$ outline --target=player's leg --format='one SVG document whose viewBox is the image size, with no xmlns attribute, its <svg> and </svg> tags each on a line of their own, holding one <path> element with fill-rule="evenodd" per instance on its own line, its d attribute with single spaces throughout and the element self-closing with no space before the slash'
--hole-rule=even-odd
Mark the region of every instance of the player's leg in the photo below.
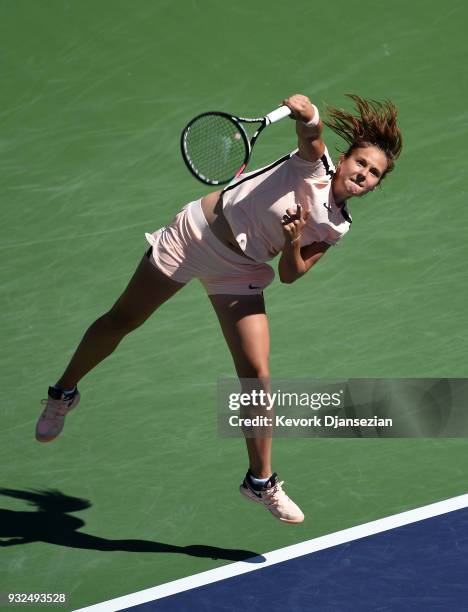
<svg viewBox="0 0 468 612">
<path fill-rule="evenodd" d="M 157 269 L 145 255 L 138 266 L 126 289 L 109 311 L 100 317 L 88 328 L 63 374 L 54 386 L 49 388 L 48 397 L 43 401 L 45 407 L 36 425 L 36 439 L 41 442 L 48 442 L 55 439 L 62 431 L 66 414 L 78 405 L 80 398 L 76 385 L 87 373 L 113 352 L 125 335 L 138 327 L 161 305 L 185 285 L 174 281 Z"/>
<path fill-rule="evenodd" d="M 144 323 L 154 311 L 184 286 L 182 283 L 175 282 L 157 269 L 145 255 L 138 266 L 127 287 L 109 311 L 102 315 L 89 327 L 64 372 L 57 382 L 57 386 L 63 389 L 71 389 L 92 369 L 113 352 L 125 335 L 134 330 Z"/>
<path fill-rule="evenodd" d="M 229 295 L 211 295 L 210 298 L 220 323 L 225 338 L 231 353 L 238 376 L 242 379 L 251 379 L 246 383 L 249 391 L 253 388 L 269 391 L 269 331 L 263 296 L 258 294 L 233 296 Z M 287 523 L 300 523 L 305 519 L 301 509 L 285 494 L 275 472 L 272 475 L 271 462 L 271 453 L 272 441 L 271 430 L 256 437 L 246 437 L 246 441 L 249 459 L 249 470 L 240 488 L 241 494 L 254 502 L 263 504 L 277 519 Z"/>
<path fill-rule="evenodd" d="M 234 296 L 226 295 L 210 295 L 211 300 L 233 359 L 237 374 L 240 379 L 254 379 L 258 381 L 256 388 L 269 391 L 269 331 L 263 296 L 257 295 Z M 253 475 L 258 478 L 266 478 L 272 474 L 271 465 L 271 451 L 272 441 L 270 435 L 258 438 L 246 437 L 246 441 L 249 458 L 249 466 Z M 249 381 L 249 389 L 243 388 L 249 392 L 254 381 Z"/>
</svg>

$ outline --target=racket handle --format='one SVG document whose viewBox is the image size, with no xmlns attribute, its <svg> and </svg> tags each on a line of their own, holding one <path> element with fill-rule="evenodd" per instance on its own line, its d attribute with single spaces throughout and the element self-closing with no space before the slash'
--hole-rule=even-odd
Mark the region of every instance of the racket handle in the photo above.
<svg viewBox="0 0 468 612">
<path fill-rule="evenodd" d="M 266 115 L 265 119 L 267 125 L 274 123 L 284 118 L 289 116 L 291 113 L 291 109 L 286 106 L 281 106 Z"/>
</svg>

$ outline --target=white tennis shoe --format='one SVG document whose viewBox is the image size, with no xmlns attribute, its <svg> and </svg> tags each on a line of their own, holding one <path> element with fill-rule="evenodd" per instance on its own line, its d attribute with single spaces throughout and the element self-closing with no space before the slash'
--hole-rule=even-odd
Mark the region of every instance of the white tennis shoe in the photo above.
<svg viewBox="0 0 468 612">
<path fill-rule="evenodd" d="M 279 482 L 277 474 L 273 473 L 266 484 L 259 488 L 255 487 L 250 478 L 250 469 L 240 487 L 240 494 L 253 502 L 261 504 L 277 519 L 285 523 L 296 524 L 304 521 L 304 515 L 300 508 L 290 499 L 282 488 L 283 482 Z"/>
<path fill-rule="evenodd" d="M 76 388 L 74 395 L 66 395 L 60 390 L 53 387 L 49 387 L 48 394 L 48 398 L 44 400 L 40 403 L 47 404 L 39 419 L 36 426 L 36 439 L 40 442 L 48 442 L 54 440 L 62 431 L 66 414 L 78 405 L 80 398 L 80 394 Z"/>
</svg>

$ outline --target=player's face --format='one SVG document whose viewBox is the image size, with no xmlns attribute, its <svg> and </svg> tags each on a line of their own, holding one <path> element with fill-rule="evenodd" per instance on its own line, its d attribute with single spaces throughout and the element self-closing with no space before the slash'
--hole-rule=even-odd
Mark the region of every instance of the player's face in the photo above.
<svg viewBox="0 0 468 612">
<path fill-rule="evenodd" d="M 357 196 L 362 196 L 372 190 L 378 185 L 388 166 L 387 158 L 382 150 L 375 146 L 370 146 L 354 149 L 348 158 L 341 154 L 337 173 L 335 177 L 333 190 L 335 197 L 339 200 L 343 200 Z"/>
</svg>

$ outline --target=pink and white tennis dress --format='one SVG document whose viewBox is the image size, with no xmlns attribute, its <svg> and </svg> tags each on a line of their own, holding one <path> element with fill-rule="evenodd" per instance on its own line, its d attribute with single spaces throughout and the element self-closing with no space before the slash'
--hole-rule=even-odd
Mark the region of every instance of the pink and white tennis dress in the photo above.
<svg viewBox="0 0 468 612">
<path fill-rule="evenodd" d="M 222 195 L 223 201 L 223 211 L 239 246 L 247 257 L 233 251 L 216 238 L 209 227 L 203 214 L 200 200 L 189 203 L 180 211 L 169 225 L 151 234 L 144 234 L 152 247 L 151 258 L 155 266 L 175 281 L 185 283 L 194 278 L 199 278 L 208 294 L 240 294 L 261 293 L 274 279 L 274 271 L 266 262 L 272 259 L 282 250 L 284 243 L 282 220 L 288 208 L 296 210 L 298 204 L 309 213 L 301 239 L 301 247 L 316 242 L 324 242 L 334 246 L 349 230 L 352 220 L 346 206 L 338 207 L 333 198 L 331 183 L 335 168 L 326 148 L 321 158 L 314 162 L 301 159 L 296 150 L 266 167 L 241 175 L 224 188 Z"/>
</svg>

